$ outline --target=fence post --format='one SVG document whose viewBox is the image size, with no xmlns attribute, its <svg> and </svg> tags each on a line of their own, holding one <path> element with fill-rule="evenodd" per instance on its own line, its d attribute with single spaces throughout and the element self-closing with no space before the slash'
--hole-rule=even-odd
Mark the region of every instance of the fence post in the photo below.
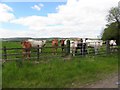
<svg viewBox="0 0 120 90">
<path fill-rule="evenodd" d="M 110 47 L 109 40 L 107 40 L 106 43 L 106 53 L 109 54 L 110 52 Z"/>
<path fill-rule="evenodd" d="M 69 55 L 70 53 L 70 40 L 67 40 L 66 51 L 66 55 Z"/>
<path fill-rule="evenodd" d="M 7 51 L 6 46 L 3 47 L 4 55 L 3 53 L 4 57 L 5 62 L 7 59 Z"/>
<path fill-rule="evenodd" d="M 37 47 L 37 60 L 39 60 L 39 44 Z"/>
</svg>

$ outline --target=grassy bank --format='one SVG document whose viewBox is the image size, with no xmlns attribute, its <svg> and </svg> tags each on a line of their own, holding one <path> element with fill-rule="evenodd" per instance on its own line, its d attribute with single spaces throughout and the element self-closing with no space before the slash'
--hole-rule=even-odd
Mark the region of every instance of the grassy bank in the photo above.
<svg viewBox="0 0 120 90">
<path fill-rule="evenodd" d="M 75 87 L 79 87 L 87 83 L 95 82 L 96 81 L 103 78 L 108 75 L 112 73 L 117 72 L 118 68 L 118 58 L 116 54 L 110 54 L 112 55 L 102 56 L 96 56 L 78 57 L 74 57 L 70 60 L 64 61 L 64 58 L 61 57 L 57 58 L 47 58 L 42 61 L 46 60 L 45 61 L 38 64 L 36 64 L 33 62 L 24 62 L 22 67 L 17 67 L 15 62 L 10 62 L 5 64 L 2 70 L 2 74 L 3 88 L 17 88 L 21 87 L 28 88 L 60 88 Z M 47 63 L 45 62 L 48 61 Z"/>
</svg>

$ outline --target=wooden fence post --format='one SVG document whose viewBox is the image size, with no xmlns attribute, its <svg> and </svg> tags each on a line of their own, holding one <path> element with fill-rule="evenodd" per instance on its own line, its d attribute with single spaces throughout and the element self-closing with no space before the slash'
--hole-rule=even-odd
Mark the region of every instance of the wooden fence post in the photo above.
<svg viewBox="0 0 120 90">
<path fill-rule="evenodd" d="M 4 60 L 6 61 L 7 59 L 7 50 L 5 45 L 3 48 L 4 53 L 3 51 Z"/>
<path fill-rule="evenodd" d="M 37 60 L 39 60 L 39 44 L 37 47 Z"/>
<path fill-rule="evenodd" d="M 106 53 L 109 54 L 110 52 L 110 47 L 109 40 L 107 40 L 106 43 Z"/>
<path fill-rule="evenodd" d="M 69 55 L 70 53 L 70 40 L 67 40 L 66 51 L 66 55 Z"/>
</svg>

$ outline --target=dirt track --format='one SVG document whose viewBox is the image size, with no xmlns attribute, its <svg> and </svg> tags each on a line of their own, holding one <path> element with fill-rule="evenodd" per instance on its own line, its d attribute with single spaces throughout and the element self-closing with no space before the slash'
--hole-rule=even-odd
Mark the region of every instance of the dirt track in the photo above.
<svg viewBox="0 0 120 90">
<path fill-rule="evenodd" d="M 84 86 L 83 88 L 118 88 L 118 84 L 115 83 L 118 82 L 118 74 L 113 74 L 115 75 L 112 75 L 103 80 L 101 80 L 93 84 Z"/>
</svg>

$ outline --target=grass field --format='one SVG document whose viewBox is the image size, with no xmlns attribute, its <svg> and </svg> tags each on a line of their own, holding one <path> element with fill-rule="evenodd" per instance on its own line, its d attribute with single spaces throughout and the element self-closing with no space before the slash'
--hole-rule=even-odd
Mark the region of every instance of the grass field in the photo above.
<svg viewBox="0 0 120 90">
<path fill-rule="evenodd" d="M 17 88 L 21 87 L 28 88 L 60 88 L 75 87 L 79 87 L 87 83 L 95 82 L 96 81 L 101 79 L 105 76 L 118 71 L 118 60 L 116 55 L 109 55 L 111 56 L 100 57 L 102 56 L 88 57 L 83 57 L 79 58 L 75 57 L 71 60 L 65 61 L 64 62 L 63 58 L 54 59 L 50 59 L 50 61 L 46 63 L 35 64 L 34 62 L 24 62 L 22 67 L 18 67 L 15 62 L 10 62 L 5 64 L 2 71 L 2 76 L 3 74 L 2 81 L 3 81 L 2 84 L 3 88 Z"/>
<path fill-rule="evenodd" d="M 19 87 L 28 88 L 66 88 L 70 87 L 73 88 L 78 88 L 88 83 L 91 83 L 99 80 L 102 79 L 108 75 L 114 73 L 118 71 L 118 57 L 116 53 L 108 55 L 105 54 L 96 56 L 94 55 L 88 55 L 84 57 L 80 56 L 72 57 L 68 60 L 67 60 L 59 55 L 56 58 L 54 55 L 52 59 L 52 54 L 48 53 L 51 57 L 51 58 L 47 57 L 47 56 L 41 59 L 39 64 L 35 64 L 34 60 L 28 61 L 24 61 L 21 67 L 18 67 L 16 61 L 5 63 L 2 69 L 2 84 L 3 88 L 21 88 Z M 5 45 L 8 47 L 20 47 L 20 43 L 18 42 L 14 44 L 13 42 L 9 42 L 8 43 L 3 43 L 3 45 Z M 46 55 L 45 53 L 44 56 Z M 7 44 L 9 43 L 9 45 Z M 48 49 L 47 51 L 49 51 Z"/>
</svg>

